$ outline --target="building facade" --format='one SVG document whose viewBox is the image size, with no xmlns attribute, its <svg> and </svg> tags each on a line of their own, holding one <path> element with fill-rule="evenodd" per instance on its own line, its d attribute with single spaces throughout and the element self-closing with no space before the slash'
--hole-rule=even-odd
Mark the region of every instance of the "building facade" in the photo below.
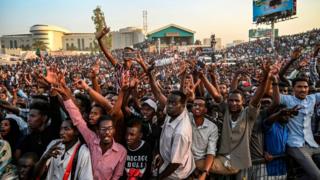
<svg viewBox="0 0 320 180">
<path fill-rule="evenodd" d="M 94 48 L 95 35 L 92 33 L 67 33 L 62 37 L 63 47 L 64 50 L 72 50 L 89 51 Z"/>
<path fill-rule="evenodd" d="M 112 34 L 112 49 L 121 49 L 127 47 L 133 47 L 133 45 L 143 42 L 145 40 L 145 36 L 142 29 L 133 27 L 129 27 L 121 29 L 119 31 L 115 31 L 111 32 Z"/>
<path fill-rule="evenodd" d="M 160 38 L 160 42 L 161 44 L 170 45 L 190 45 L 194 44 L 194 35 L 195 31 L 179 26 L 175 24 L 170 24 L 168 25 L 163 27 L 150 32 L 149 32 L 147 36 L 149 40 L 154 41 L 158 41 Z"/>
<path fill-rule="evenodd" d="M 19 48 L 28 50 L 32 48 L 33 44 L 37 41 L 42 41 L 46 46 L 48 51 L 67 50 L 90 50 L 93 46 L 95 39 L 94 33 L 73 33 L 63 28 L 55 26 L 41 24 L 37 24 L 30 28 L 30 34 L 26 34 L 6 35 L 2 36 L 0 41 L 2 49 L 6 49 Z"/>
</svg>

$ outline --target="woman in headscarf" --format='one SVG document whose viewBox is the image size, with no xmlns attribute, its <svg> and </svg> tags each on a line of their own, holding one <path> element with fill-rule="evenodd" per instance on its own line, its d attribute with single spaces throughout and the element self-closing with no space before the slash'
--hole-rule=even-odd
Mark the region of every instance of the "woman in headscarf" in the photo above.
<svg viewBox="0 0 320 180">
<path fill-rule="evenodd" d="M 15 166 L 11 164 L 11 149 L 9 144 L 7 141 L 0 139 L 0 180 L 13 180 L 18 179 L 17 171 Z"/>
</svg>

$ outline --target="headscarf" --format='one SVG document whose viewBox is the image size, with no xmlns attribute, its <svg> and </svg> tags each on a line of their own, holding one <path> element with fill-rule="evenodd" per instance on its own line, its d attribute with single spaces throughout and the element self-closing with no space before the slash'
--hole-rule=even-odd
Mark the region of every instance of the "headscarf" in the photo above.
<svg viewBox="0 0 320 180">
<path fill-rule="evenodd" d="M 0 140 L 0 180 L 10 180 L 17 179 L 18 177 L 16 168 L 10 163 L 11 161 L 12 153 L 11 155 L 11 150 L 10 146 L 8 142 L 3 140 Z"/>
</svg>

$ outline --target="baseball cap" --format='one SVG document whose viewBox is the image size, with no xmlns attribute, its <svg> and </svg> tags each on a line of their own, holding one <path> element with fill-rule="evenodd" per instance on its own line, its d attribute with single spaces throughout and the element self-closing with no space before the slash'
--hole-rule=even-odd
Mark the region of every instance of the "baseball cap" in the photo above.
<svg viewBox="0 0 320 180">
<path fill-rule="evenodd" d="M 145 100 L 142 104 L 142 105 L 146 104 L 147 105 L 153 109 L 154 109 L 155 113 L 157 110 L 157 106 L 156 102 L 151 99 L 149 99 Z"/>
</svg>

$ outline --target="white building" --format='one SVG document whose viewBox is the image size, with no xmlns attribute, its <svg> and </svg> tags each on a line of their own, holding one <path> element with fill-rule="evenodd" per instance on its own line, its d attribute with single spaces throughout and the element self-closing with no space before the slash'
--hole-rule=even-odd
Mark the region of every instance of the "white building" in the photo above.
<svg viewBox="0 0 320 180">
<path fill-rule="evenodd" d="M 93 48 L 94 47 L 95 35 L 92 33 L 66 33 L 62 38 L 63 45 L 63 49 L 66 50 L 71 50 L 76 49 L 81 51 L 82 50 L 89 50 Z"/>
<path fill-rule="evenodd" d="M 133 47 L 133 45 L 144 41 L 145 40 L 145 36 L 142 29 L 133 27 L 128 27 L 126 28 L 121 29 L 118 31 L 113 31 L 112 34 L 112 49 L 120 49 L 126 47 Z"/>
<path fill-rule="evenodd" d="M 15 48 L 30 49 L 35 41 L 43 41 L 47 46 L 49 51 L 64 50 L 89 50 L 93 47 L 93 43 L 95 39 L 94 33 L 72 33 L 64 28 L 48 25 L 38 24 L 30 27 L 30 34 L 5 35 L 1 37 L 1 48 L 6 49 L 10 48 Z"/>
</svg>

